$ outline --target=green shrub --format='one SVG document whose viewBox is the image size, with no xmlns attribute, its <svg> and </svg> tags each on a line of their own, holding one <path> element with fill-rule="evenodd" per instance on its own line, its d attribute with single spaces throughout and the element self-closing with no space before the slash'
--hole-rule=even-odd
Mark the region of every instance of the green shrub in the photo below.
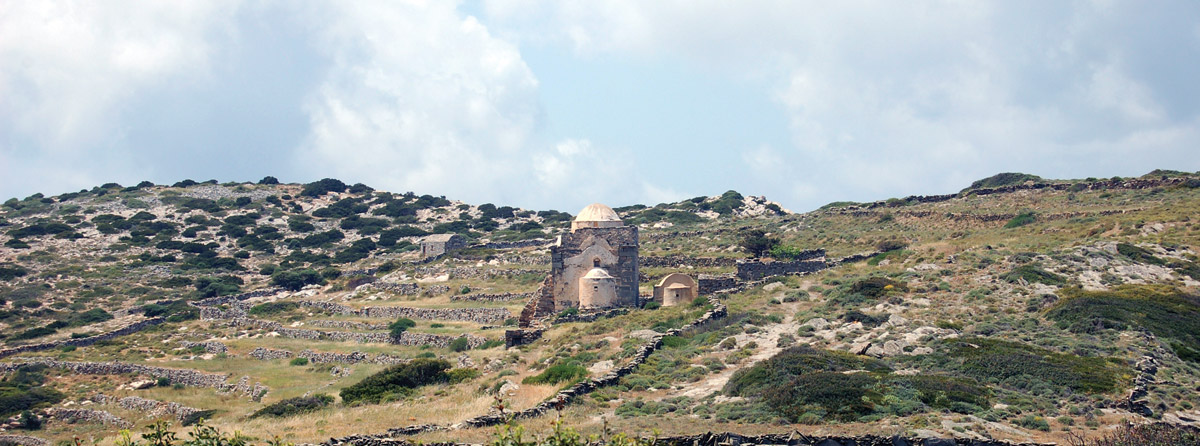
<svg viewBox="0 0 1200 446">
<path fill-rule="evenodd" d="M 345 403 L 377 403 L 406 396 L 412 392 L 415 388 L 426 385 L 446 382 L 448 378 L 446 371 L 451 367 L 449 362 L 441 359 L 417 358 L 407 363 L 393 366 L 368 377 L 357 383 L 345 388 L 340 391 L 340 396 Z"/>
<path fill-rule="evenodd" d="M 1146 249 L 1126 243 L 1118 243 L 1117 246 L 1118 253 L 1136 262 L 1141 263 L 1155 265 L 1163 265 L 1166 263 L 1164 260 L 1154 256 L 1152 252 Z"/>
<path fill-rule="evenodd" d="M 0 417 L 7 417 L 24 411 L 37 409 L 53 405 L 63 400 L 65 395 L 49 387 L 44 387 L 45 377 L 43 373 L 46 367 L 40 365 L 20 367 L 0 381 Z"/>
<path fill-rule="evenodd" d="M 472 368 L 455 368 L 446 372 L 448 384 L 456 384 L 474 379 L 480 376 L 481 374 L 479 370 Z"/>
<path fill-rule="evenodd" d="M 324 280 L 317 271 L 310 269 L 304 269 L 292 271 L 276 271 L 272 276 L 272 284 L 285 288 L 292 291 L 297 291 L 310 284 L 323 284 Z"/>
<path fill-rule="evenodd" d="M 391 337 L 396 338 L 400 338 L 403 333 L 416 325 L 415 321 L 402 317 L 391 323 L 388 327 Z"/>
<path fill-rule="evenodd" d="M 974 337 L 951 339 L 942 342 L 933 356 L 941 367 L 984 381 L 1026 390 L 1045 384 L 1061 389 L 1066 388 L 1079 392 L 1092 393 L 1104 393 L 1113 391 L 1123 384 L 1120 377 L 1129 372 L 1128 367 L 1102 358 L 1084 357 L 1052 351 L 1026 344 L 995 339 Z"/>
<path fill-rule="evenodd" d="M 316 395 L 298 397 L 286 399 L 277 402 L 266 406 L 253 413 L 249 418 L 256 418 L 265 416 L 278 417 L 285 417 L 317 411 L 327 406 L 333 402 L 334 398 L 331 396 L 323 394 L 314 394 Z"/>
<path fill-rule="evenodd" d="M 1005 172 L 973 182 L 969 187 L 963 190 L 963 193 L 972 189 L 1001 187 L 1004 186 L 1021 184 L 1027 181 L 1042 181 L 1041 177 L 1034 175 L 1021 173 Z"/>
<path fill-rule="evenodd" d="M 306 197 L 319 197 L 331 192 L 344 192 L 348 186 L 340 180 L 330 178 L 326 178 L 315 182 L 309 183 L 304 185 L 300 195 Z"/>
<path fill-rule="evenodd" d="M 1078 333 L 1094 333 L 1106 330 L 1146 330 L 1168 341 L 1175 353 L 1182 359 L 1200 363 L 1200 297 L 1164 285 L 1119 285 L 1108 291 L 1087 291 L 1077 288 L 1071 288 L 1060 291 L 1062 299 L 1045 314 L 1047 318 L 1055 321 L 1059 327 Z"/>
<path fill-rule="evenodd" d="M 449 349 L 454 352 L 462 352 L 470 349 L 469 340 L 465 337 L 459 337 L 450 342 Z"/>
<path fill-rule="evenodd" d="M 1044 431 L 1049 431 L 1050 427 L 1048 421 L 1042 417 L 1033 415 L 1027 415 L 1017 420 L 1016 419 L 1015 424 L 1028 429 L 1034 429 Z"/>
<path fill-rule="evenodd" d="M 292 366 L 305 366 L 309 364 L 309 358 L 303 357 L 297 357 L 290 360 L 289 363 Z"/>
<path fill-rule="evenodd" d="M 1008 221 L 1003 227 L 1007 229 L 1015 228 L 1031 224 L 1036 221 L 1036 214 L 1030 210 L 1019 214 Z"/>
<path fill-rule="evenodd" d="M 796 346 L 784 350 L 770 359 L 758 363 L 751 367 L 739 370 L 732 376 L 723 389 L 726 394 L 738 396 L 755 396 L 773 392 L 776 387 L 788 382 L 793 378 L 801 375 L 822 372 L 837 372 L 862 369 L 879 372 L 890 372 L 890 368 L 883 362 L 847 353 L 822 350 L 806 346 Z"/>
<path fill-rule="evenodd" d="M 279 301 L 275 302 L 270 302 L 256 305 L 250 308 L 248 312 L 250 315 L 265 316 L 291 311 L 299 308 L 299 304 L 297 302 L 287 301 Z"/>
<path fill-rule="evenodd" d="M 1055 286 L 1062 286 L 1066 284 L 1066 278 L 1048 271 L 1035 264 L 1027 264 L 1016 267 L 1011 271 L 1000 276 L 1004 280 L 1010 283 L 1019 283 L 1022 279 L 1029 283 L 1040 283 Z"/>
<path fill-rule="evenodd" d="M 539 374 L 525 378 L 521 383 L 528 384 L 556 384 L 564 382 L 575 382 L 589 375 L 587 369 L 576 363 L 559 363 L 548 368 Z"/>
</svg>

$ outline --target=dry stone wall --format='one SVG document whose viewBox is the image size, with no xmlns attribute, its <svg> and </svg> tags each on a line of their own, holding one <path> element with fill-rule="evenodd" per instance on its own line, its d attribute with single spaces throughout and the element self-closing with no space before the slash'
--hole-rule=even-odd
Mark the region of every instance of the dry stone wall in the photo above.
<svg viewBox="0 0 1200 446">
<path fill-rule="evenodd" d="M 133 427 L 132 423 L 106 411 L 90 409 L 51 408 L 44 411 L 43 414 L 48 418 L 63 421 L 69 423 L 80 423 L 78 422 L 101 424 L 123 428 Z"/>
<path fill-rule="evenodd" d="M 224 354 L 229 352 L 227 346 L 222 343 L 215 341 L 200 342 L 180 341 L 181 348 L 189 349 L 198 346 L 204 349 L 205 352 L 213 354 Z"/>
<path fill-rule="evenodd" d="M 358 332 L 324 331 L 285 327 L 278 322 L 262 320 L 245 317 L 245 312 L 238 309 L 232 309 L 225 311 L 215 308 L 206 308 L 201 313 L 202 320 L 218 321 L 230 326 L 254 328 L 273 331 L 284 337 L 308 340 L 327 340 L 366 343 L 379 343 L 416 346 L 427 345 L 444 348 L 460 337 L 466 337 L 469 347 L 474 348 L 486 342 L 485 338 L 469 334 L 455 336 L 405 332 L 399 337 L 392 337 L 388 332 Z"/>
<path fill-rule="evenodd" d="M 37 437 L 22 435 L 1 434 L 0 437 L 0 446 L 49 446 L 50 442 L 44 439 Z"/>
<path fill-rule="evenodd" d="M 465 295 L 458 295 L 450 297 L 450 301 L 492 302 L 504 302 L 527 299 L 535 293 L 530 292 L 525 293 L 499 293 L 495 294 L 485 293 L 480 293 Z"/>
<path fill-rule="evenodd" d="M 185 406 L 179 403 L 149 399 L 134 396 L 130 396 L 118 399 L 114 397 L 102 394 L 98 394 L 91 399 L 99 404 L 115 404 L 125 409 L 145 413 L 152 417 L 169 416 L 182 423 L 188 420 L 197 414 L 204 412 L 203 410 Z"/>
<path fill-rule="evenodd" d="M 315 352 L 309 348 L 296 354 L 291 351 L 259 347 L 250 353 L 251 357 L 262 360 L 285 359 L 295 357 L 307 358 L 314 363 L 331 363 L 352 364 L 365 363 L 387 365 L 394 365 L 408 362 L 408 359 L 382 353 L 374 355 L 356 351 L 348 354 L 323 352 Z"/>
<path fill-rule="evenodd" d="M 365 307 L 358 309 L 336 303 L 316 301 L 301 301 L 300 305 L 316 308 L 332 314 L 353 315 L 366 317 L 394 319 L 402 317 L 413 319 L 434 320 L 447 320 L 473 322 L 485 324 L 499 322 L 514 316 L 505 308 L 462 308 L 440 309 L 401 307 Z"/>
<path fill-rule="evenodd" d="M 230 374 L 211 373 L 188 369 L 176 369 L 119 362 L 83 362 L 61 361 L 49 358 L 24 358 L 20 361 L 0 363 L 0 372 L 10 373 L 23 366 L 39 364 L 52 368 L 65 369 L 77 374 L 94 375 L 102 375 L 135 374 L 167 379 L 173 384 L 195 387 L 206 387 L 226 392 L 242 393 L 258 402 L 270 389 L 258 383 L 248 385 L 248 377 L 244 376 L 235 384 L 226 383 Z"/>
<path fill-rule="evenodd" d="M 531 239 L 529 240 L 512 241 L 502 242 L 493 242 L 471 245 L 470 248 L 499 249 L 514 249 L 532 247 L 542 247 L 550 245 L 554 240 L 542 239 Z"/>
<path fill-rule="evenodd" d="M 72 346 L 79 347 L 91 345 L 102 340 L 106 340 L 140 331 L 148 327 L 163 323 L 166 320 L 160 317 L 156 317 L 137 322 L 113 331 L 84 338 L 62 340 L 16 347 L 0 350 L 0 358 L 4 358 L 10 356 L 20 353 L 55 349 L 64 346 Z"/>
<path fill-rule="evenodd" d="M 222 305 L 227 305 L 257 297 L 261 297 L 272 296 L 284 291 L 284 288 L 270 288 L 268 289 L 258 290 L 236 295 L 213 297 L 200 300 L 193 303 L 194 306 L 207 307 Z"/>
<path fill-rule="evenodd" d="M 755 280 L 775 276 L 819 271 L 830 267 L 824 260 L 814 261 L 809 260 L 807 261 L 781 261 L 771 262 L 749 261 L 741 261 L 737 263 L 737 277 L 742 280 Z"/>
</svg>

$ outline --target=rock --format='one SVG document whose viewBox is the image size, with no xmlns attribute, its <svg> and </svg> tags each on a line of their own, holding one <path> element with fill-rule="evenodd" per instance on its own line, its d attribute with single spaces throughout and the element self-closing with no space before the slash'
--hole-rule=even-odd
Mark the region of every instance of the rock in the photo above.
<svg viewBox="0 0 1200 446">
<path fill-rule="evenodd" d="M 905 318 L 897 314 L 890 314 L 888 322 L 887 320 L 887 325 L 895 327 L 896 326 L 900 326 L 907 325 L 909 321 Z"/>
<path fill-rule="evenodd" d="M 129 388 L 136 390 L 141 390 L 150 388 L 155 386 L 155 381 L 147 380 L 141 380 L 137 381 L 129 383 Z"/>
<path fill-rule="evenodd" d="M 502 395 L 511 395 L 515 393 L 520 387 L 519 385 L 506 379 L 497 392 Z"/>
<path fill-rule="evenodd" d="M 775 282 L 768 284 L 763 287 L 763 290 L 768 292 L 775 291 L 779 289 L 784 287 L 784 284 L 780 282 Z"/>
<path fill-rule="evenodd" d="M 871 343 L 859 343 L 857 344 L 852 344 L 848 351 L 851 353 L 858 355 L 865 355 L 869 349 L 872 345 Z"/>
<path fill-rule="evenodd" d="M 822 318 L 815 318 L 807 321 L 802 325 L 813 327 L 814 330 L 822 330 L 828 327 L 830 324 L 826 319 Z"/>
<path fill-rule="evenodd" d="M 660 333 L 652 330 L 644 329 L 642 330 L 637 330 L 630 333 L 628 337 L 641 339 L 645 340 L 649 340 L 654 338 L 660 336 Z"/>
<path fill-rule="evenodd" d="M 458 367 L 461 368 L 474 368 L 475 364 L 469 356 L 465 352 L 457 359 Z"/>
<path fill-rule="evenodd" d="M 613 368 L 614 364 L 612 360 L 603 360 L 595 363 L 587 368 L 590 373 L 599 375 Z"/>
</svg>

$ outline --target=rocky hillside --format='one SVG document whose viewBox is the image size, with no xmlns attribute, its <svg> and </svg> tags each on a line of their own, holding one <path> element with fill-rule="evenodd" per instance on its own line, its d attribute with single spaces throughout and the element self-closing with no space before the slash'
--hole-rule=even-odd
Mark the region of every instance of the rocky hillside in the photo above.
<svg viewBox="0 0 1200 446">
<path fill-rule="evenodd" d="M 954 194 L 897 198 L 868 203 L 836 203 L 799 215 L 763 198 L 731 192 L 652 206 L 636 205 L 615 208 L 626 223 L 641 226 L 643 294 L 669 272 L 703 275 L 709 287 L 691 306 L 633 309 L 595 316 L 563 314 L 546 321 L 535 342 L 505 349 L 505 334 L 548 271 L 547 244 L 570 224 L 571 214 L 379 191 L 330 179 L 307 184 L 243 183 L 109 184 L 76 193 L 8 200 L 0 211 L 0 373 L 6 429 L 54 440 L 91 436 L 112 443 L 118 428 L 164 418 L 182 424 L 203 416 L 219 427 L 262 437 L 285 431 L 287 440 L 367 442 L 385 438 L 486 441 L 498 409 L 526 414 L 531 429 L 547 428 L 556 395 L 567 395 L 561 417 L 584 432 L 615 430 L 682 436 L 716 430 L 753 434 L 798 430 L 808 435 L 906 435 L 1062 443 L 1069 434 L 1096 436 L 1127 420 L 1195 424 L 1200 380 L 1200 221 L 1200 175 L 1159 170 L 1139 178 L 1048 180 L 1024 174 L 997 174 Z M 418 258 L 420 237 L 453 232 L 467 237 L 469 248 L 429 262 Z M 45 419 L 42 430 L 28 431 L 28 417 Z M 748 259 L 756 249 L 770 259 Z"/>
</svg>

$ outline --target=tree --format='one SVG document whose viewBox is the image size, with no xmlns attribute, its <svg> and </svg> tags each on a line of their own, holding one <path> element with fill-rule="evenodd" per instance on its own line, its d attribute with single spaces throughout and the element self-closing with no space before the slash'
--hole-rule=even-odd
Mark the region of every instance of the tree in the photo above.
<svg viewBox="0 0 1200 446">
<path fill-rule="evenodd" d="M 750 230 L 743 233 L 739 246 L 753 257 L 758 258 L 780 243 L 780 239 L 773 237 L 769 237 L 765 231 L 761 230 Z"/>
<path fill-rule="evenodd" d="M 279 183 L 278 179 L 272 176 L 266 176 L 259 180 L 258 184 L 265 185 L 270 185 L 279 184 Z"/>
</svg>

